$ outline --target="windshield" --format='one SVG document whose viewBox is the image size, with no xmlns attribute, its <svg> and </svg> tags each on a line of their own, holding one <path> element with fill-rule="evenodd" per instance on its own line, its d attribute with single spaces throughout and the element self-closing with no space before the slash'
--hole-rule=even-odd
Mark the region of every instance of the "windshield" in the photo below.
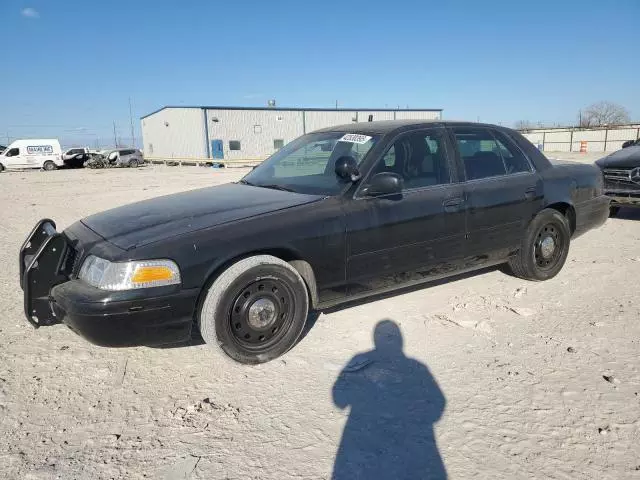
<svg viewBox="0 0 640 480">
<path fill-rule="evenodd" d="M 380 137 L 341 132 L 324 132 L 307 134 L 288 144 L 257 167 L 242 179 L 241 182 L 257 186 L 293 191 L 299 193 L 322 195 L 334 195 L 342 191 L 346 184 L 345 180 L 337 176 L 334 171 L 335 160 L 343 156 L 352 156 L 359 166 L 368 152 Z"/>
</svg>

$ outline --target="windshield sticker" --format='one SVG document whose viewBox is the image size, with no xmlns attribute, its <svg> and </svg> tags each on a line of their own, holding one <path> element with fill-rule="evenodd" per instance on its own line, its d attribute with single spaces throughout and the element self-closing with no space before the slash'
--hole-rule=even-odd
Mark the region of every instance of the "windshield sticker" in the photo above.
<svg viewBox="0 0 640 480">
<path fill-rule="evenodd" d="M 372 137 L 370 136 L 359 134 L 346 134 L 338 141 L 360 144 L 364 144 L 368 142 Z"/>
</svg>

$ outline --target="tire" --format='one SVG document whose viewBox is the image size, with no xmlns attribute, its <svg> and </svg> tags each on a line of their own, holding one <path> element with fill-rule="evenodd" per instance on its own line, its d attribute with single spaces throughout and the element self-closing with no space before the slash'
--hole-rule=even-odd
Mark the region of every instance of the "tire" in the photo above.
<svg viewBox="0 0 640 480">
<path fill-rule="evenodd" d="M 618 206 L 611 206 L 610 209 L 610 217 L 616 217 L 618 214 L 620 210 L 620 207 Z"/>
<path fill-rule="evenodd" d="M 57 169 L 57 168 L 56 164 L 52 161 L 46 161 L 43 165 L 43 167 L 42 167 L 44 171 L 53 171 Z"/>
<path fill-rule="evenodd" d="M 137 168 L 139 165 L 139 163 L 137 159 L 130 159 L 128 163 L 128 166 L 131 168 Z"/>
<path fill-rule="evenodd" d="M 209 287 L 203 302 L 198 312 L 197 321 L 202 336 L 206 343 L 235 361 L 244 364 L 258 364 L 267 362 L 281 356 L 294 346 L 304 329 L 309 309 L 309 299 L 305 282 L 297 271 L 285 261 L 269 255 L 260 255 L 242 259 L 225 270 Z"/>
<path fill-rule="evenodd" d="M 4 171 L 5 169 L 5 168 L 1 162 L 0 164 L 0 173 Z"/>
<path fill-rule="evenodd" d="M 519 250 L 517 254 L 509 259 L 509 265 L 513 274 L 521 278 L 534 281 L 541 281 L 550 279 L 556 276 L 564 265 L 569 251 L 571 232 L 567 218 L 555 209 L 544 209 L 532 220 L 527 229 Z"/>
</svg>

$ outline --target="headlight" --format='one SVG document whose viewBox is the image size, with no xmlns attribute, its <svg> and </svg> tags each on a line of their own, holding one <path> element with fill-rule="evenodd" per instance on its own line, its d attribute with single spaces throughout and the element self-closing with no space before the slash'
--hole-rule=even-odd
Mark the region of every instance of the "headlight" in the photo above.
<svg viewBox="0 0 640 480">
<path fill-rule="evenodd" d="M 78 277 L 90 285 L 103 290 L 127 290 L 179 284 L 181 280 L 179 268 L 172 260 L 155 260 L 122 262 L 116 263 L 91 255 L 84 262 L 80 270 Z"/>
</svg>

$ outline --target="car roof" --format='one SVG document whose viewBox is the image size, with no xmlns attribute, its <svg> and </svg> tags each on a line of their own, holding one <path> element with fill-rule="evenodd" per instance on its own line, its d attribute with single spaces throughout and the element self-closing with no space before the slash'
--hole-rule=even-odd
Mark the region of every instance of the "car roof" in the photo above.
<svg viewBox="0 0 640 480">
<path fill-rule="evenodd" d="M 317 130 L 310 133 L 321 132 L 334 132 L 334 131 L 351 133 L 374 134 L 387 134 L 402 129 L 406 129 L 449 125 L 451 126 L 498 127 L 495 125 L 478 123 L 474 122 L 449 120 L 434 119 L 432 120 L 393 120 L 365 122 L 359 122 L 333 126 Z"/>
</svg>

